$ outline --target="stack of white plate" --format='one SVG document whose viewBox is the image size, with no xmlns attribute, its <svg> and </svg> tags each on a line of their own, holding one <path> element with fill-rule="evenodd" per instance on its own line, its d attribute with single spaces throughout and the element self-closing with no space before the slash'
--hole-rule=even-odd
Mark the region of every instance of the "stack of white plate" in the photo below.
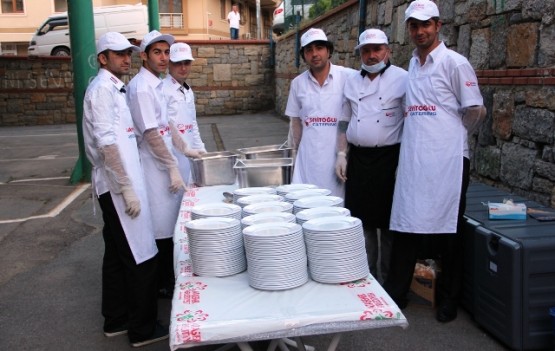
<svg viewBox="0 0 555 351">
<path fill-rule="evenodd" d="M 193 220 L 197 219 L 213 217 L 223 217 L 230 218 L 241 219 L 241 207 L 237 205 L 220 202 L 216 202 L 214 203 L 210 203 L 198 205 L 194 206 L 191 211 L 191 217 Z"/>
<path fill-rule="evenodd" d="M 351 214 L 349 210 L 343 207 L 316 207 L 314 208 L 306 209 L 296 213 L 296 222 L 302 226 L 306 221 L 317 218 L 339 216 L 350 216 Z"/>
<path fill-rule="evenodd" d="M 238 198 L 236 204 L 242 207 L 244 207 L 251 204 L 263 202 L 276 201 L 282 201 L 285 199 L 281 196 L 276 194 L 259 194 L 257 195 L 253 195 L 245 196 Z"/>
<path fill-rule="evenodd" d="M 343 207 L 345 201 L 341 197 L 333 196 L 310 196 L 312 197 L 307 197 L 297 200 L 292 204 L 294 205 L 293 209 L 293 213 L 295 214 L 303 210 L 311 208 L 320 207 Z"/>
<path fill-rule="evenodd" d="M 249 285 L 254 288 L 264 290 L 282 290 L 294 288 L 304 284 L 308 281 L 307 260 L 305 244 L 302 231 L 302 227 L 295 223 L 266 223 L 249 226 L 243 230 L 243 235 L 248 268 Z"/>
<path fill-rule="evenodd" d="M 243 229 L 249 226 L 259 224 L 276 222 L 280 222 L 295 223 L 297 218 L 292 213 L 282 212 L 264 212 L 256 214 L 245 217 L 241 221 L 242 227 Z"/>
<path fill-rule="evenodd" d="M 243 218 L 252 215 L 265 212 L 285 212 L 292 213 L 293 204 L 287 202 L 281 201 L 273 201 L 271 202 L 263 202 L 245 206 L 242 210 L 242 214 Z"/>
<path fill-rule="evenodd" d="M 316 188 L 314 189 L 309 189 L 301 190 L 290 192 L 285 195 L 285 201 L 292 203 L 299 199 L 314 196 L 326 196 L 331 194 L 331 190 L 327 189 Z"/>
<path fill-rule="evenodd" d="M 246 269 L 246 258 L 244 252 L 244 246 L 241 229 L 240 221 L 234 218 L 216 217 L 209 217 L 190 221 L 185 224 L 187 231 L 189 243 L 189 250 L 193 272 L 200 276 L 206 276 L 223 277 L 233 275 L 242 272 Z"/>
<path fill-rule="evenodd" d="M 296 183 L 294 184 L 288 184 L 277 186 L 276 189 L 278 195 L 285 196 L 287 193 L 300 190 L 314 189 L 318 188 L 318 186 L 313 184 Z"/>
<path fill-rule="evenodd" d="M 307 251 L 309 270 L 312 280 L 323 283 L 341 283 L 353 281 L 368 276 L 369 272 L 362 223 L 359 218 L 342 216 L 310 219 L 302 225 L 305 238 Z"/>
<path fill-rule="evenodd" d="M 238 199 L 245 196 L 264 194 L 277 194 L 276 189 L 269 187 L 247 187 L 245 188 L 240 188 L 233 191 L 233 203 L 236 204 Z"/>
</svg>

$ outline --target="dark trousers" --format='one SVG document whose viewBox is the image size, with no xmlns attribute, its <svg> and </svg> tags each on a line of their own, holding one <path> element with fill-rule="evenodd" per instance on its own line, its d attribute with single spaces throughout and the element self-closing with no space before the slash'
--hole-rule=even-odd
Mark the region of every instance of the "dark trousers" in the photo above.
<svg viewBox="0 0 555 351">
<path fill-rule="evenodd" d="M 231 28 L 230 26 L 230 39 L 234 39 L 235 40 L 239 38 L 239 29 L 235 28 Z"/>
<path fill-rule="evenodd" d="M 393 241 L 389 273 L 383 289 L 399 304 L 406 300 L 406 296 L 409 291 L 419 251 L 424 243 L 435 247 L 441 259 L 442 269 L 441 277 L 438 281 L 438 298 L 442 301 L 459 302 L 462 290 L 463 274 L 463 262 L 464 256 L 463 247 L 463 229 L 464 221 L 463 217 L 466 205 L 466 193 L 469 181 L 469 160 L 464 157 L 463 168 L 463 175 L 457 227 L 457 234 L 426 234 L 404 233 L 392 231 Z"/>
<path fill-rule="evenodd" d="M 159 252 L 158 253 L 158 289 L 165 289 L 168 291 L 173 291 L 175 283 L 173 255 L 174 246 L 173 242 L 173 238 L 168 238 L 164 239 L 157 239 L 156 244 Z"/>
<path fill-rule="evenodd" d="M 109 192 L 98 197 L 104 222 L 103 235 L 105 246 L 102 269 L 102 313 L 105 319 L 104 330 L 109 331 L 116 329 L 126 324 L 128 325 L 128 335 L 131 342 L 142 341 L 151 336 L 154 330 L 157 317 L 157 295 L 156 284 L 157 256 L 142 263 L 136 264 L 123 229 L 117 212 Z"/>
</svg>

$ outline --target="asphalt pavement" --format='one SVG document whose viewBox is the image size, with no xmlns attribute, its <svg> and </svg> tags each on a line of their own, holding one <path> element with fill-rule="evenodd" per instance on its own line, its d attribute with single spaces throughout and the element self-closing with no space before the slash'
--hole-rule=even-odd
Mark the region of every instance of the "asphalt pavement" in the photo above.
<svg viewBox="0 0 555 351">
<path fill-rule="evenodd" d="M 103 319 L 100 313 L 102 242 L 100 209 L 92 203 L 90 184 L 70 184 L 69 178 L 78 156 L 76 125 L 53 125 L 55 126 L 0 127 L 0 350 L 86 350 L 91 351 L 131 349 L 125 336 L 106 338 L 102 332 Z M 384 350 L 476 350 L 484 351 L 505 350 L 503 346 L 481 329 L 464 310 L 460 309 L 459 317 L 453 322 L 442 324 L 436 321 L 433 308 L 421 300 L 414 301 L 403 311 L 409 322 L 408 329 L 388 328 L 344 333 L 337 349 L 345 351 Z M 199 117 L 200 132 L 209 152 L 283 143 L 287 138 L 288 122 L 271 112 L 248 115 Z M 304 337 L 305 343 L 325 351 L 330 335 Z M 169 324 L 171 305 L 170 300 L 159 300 L 159 317 L 162 323 Z M 140 349 L 144 350 L 169 350 L 167 340 Z M 252 346 L 256 350 L 263 350 L 266 343 L 260 341 Z M 216 350 L 217 346 L 191 348 L 198 351 Z"/>
</svg>

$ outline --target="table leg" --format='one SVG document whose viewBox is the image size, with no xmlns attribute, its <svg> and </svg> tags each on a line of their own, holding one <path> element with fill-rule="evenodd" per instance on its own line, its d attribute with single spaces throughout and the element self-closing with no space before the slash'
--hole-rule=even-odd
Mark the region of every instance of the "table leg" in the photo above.
<svg viewBox="0 0 555 351">
<path fill-rule="evenodd" d="M 248 342 L 238 342 L 237 345 L 241 351 L 253 351 L 253 350 L 250 346 Z"/>
<path fill-rule="evenodd" d="M 227 344 L 216 349 L 215 351 L 226 351 L 231 349 L 235 347 L 235 344 L 234 343 L 230 343 L 228 344 Z"/>
<path fill-rule="evenodd" d="M 279 339 L 272 339 L 267 349 L 267 351 L 275 351 L 279 344 Z"/>
<path fill-rule="evenodd" d="M 341 336 L 341 335 L 342 334 L 338 333 L 336 334 L 335 334 L 328 347 L 327 351 L 335 351 L 339 343 Z"/>
</svg>

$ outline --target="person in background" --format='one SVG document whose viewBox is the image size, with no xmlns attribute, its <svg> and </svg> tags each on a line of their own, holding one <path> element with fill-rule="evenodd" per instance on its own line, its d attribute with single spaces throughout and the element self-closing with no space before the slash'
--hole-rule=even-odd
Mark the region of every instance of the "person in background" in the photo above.
<svg viewBox="0 0 555 351">
<path fill-rule="evenodd" d="M 191 67 L 194 60 L 190 46 L 185 43 L 175 43 L 170 46 L 169 73 L 164 80 L 164 91 L 167 101 L 168 118 L 170 123 L 172 135 L 172 139 L 183 139 L 183 143 L 178 140 L 173 140 L 174 149 L 181 175 L 186 184 L 190 184 L 194 183 L 191 174 L 191 169 L 189 160 L 186 154 L 190 157 L 197 157 L 207 152 L 201 138 L 196 118 L 195 99 L 193 91 L 186 81 L 191 71 Z M 184 145 L 185 149 L 181 149 Z"/>
<path fill-rule="evenodd" d="M 354 48 L 359 50 L 362 63 L 360 74 L 354 75 L 345 83 L 343 112 L 338 127 L 336 170 L 337 175 L 345 184 L 345 207 L 351 211 L 351 215 L 362 220 L 365 234 L 366 248 L 371 274 L 383 283 L 388 274 L 392 240 L 389 231 L 389 222 L 403 125 L 405 89 L 407 74 L 405 70 L 391 64 L 389 58 L 391 53 L 386 34 L 378 29 L 367 29 L 359 36 L 359 44 Z M 380 232 L 378 241 L 378 228 Z"/>
<path fill-rule="evenodd" d="M 137 75 L 130 81 L 127 97 L 133 119 L 137 129 L 139 150 L 144 170 L 147 190 L 149 198 L 156 241 L 159 252 L 159 267 L 158 272 L 160 297 L 171 298 L 175 281 L 173 265 L 173 233 L 185 185 L 179 171 L 176 159 L 173 155 L 173 149 L 170 125 L 167 116 L 167 106 L 163 91 L 163 83 L 160 75 L 166 72 L 168 66 L 170 46 L 174 41 L 173 36 L 162 34 L 154 29 L 143 38 L 140 47 L 143 65 Z"/>
<path fill-rule="evenodd" d="M 292 183 L 302 183 L 313 184 L 332 191 L 331 195 L 344 197 L 344 185 L 335 173 L 335 162 L 337 131 L 337 124 L 342 112 L 343 90 L 346 80 L 358 71 L 352 69 L 332 64 L 330 60 L 333 50 L 333 44 L 327 38 L 323 30 L 315 28 L 311 28 L 301 36 L 301 46 L 300 55 L 310 68 L 292 80 L 285 112 L 290 119 L 289 146 L 297 151 Z"/>
<path fill-rule="evenodd" d="M 233 3 L 232 7 L 232 11 L 229 12 L 227 16 L 227 20 L 229 24 L 230 28 L 230 39 L 237 40 L 239 37 L 240 19 L 240 14 L 238 10 L 238 5 Z"/>
<path fill-rule="evenodd" d="M 416 47 L 409 65 L 409 72 L 406 96 L 406 113 L 390 225 L 390 230 L 395 231 L 390 271 L 384 287 L 402 309 L 407 303 L 406 295 L 410 287 L 420 244 L 426 235 L 431 245 L 439 247 L 442 272 L 438 280 L 438 294 L 439 303 L 436 313 L 436 319 L 441 322 L 449 322 L 457 317 L 457 308 L 461 293 L 463 277 L 463 235 L 462 230 L 466 191 L 469 180 L 469 162 L 468 133 L 472 133 L 485 117 L 486 113 L 474 70 L 466 58 L 447 48 L 439 38 L 441 26 L 438 7 L 431 0 L 416 0 L 405 10 L 405 19 L 410 37 Z"/>
<path fill-rule="evenodd" d="M 87 156 L 92 165 L 92 185 L 101 207 L 104 224 L 102 232 L 105 246 L 102 268 L 102 313 L 104 317 L 104 333 L 108 338 L 127 333 L 131 345 L 137 347 L 168 338 L 168 328 L 157 324 L 157 251 L 143 172 L 141 166 L 133 121 L 125 98 L 126 90 L 121 78 L 130 72 L 132 52 L 140 50 L 119 33 L 109 31 L 99 38 L 97 46 L 97 57 L 100 67 L 98 74 L 87 88 L 84 99 L 83 133 Z"/>
</svg>

